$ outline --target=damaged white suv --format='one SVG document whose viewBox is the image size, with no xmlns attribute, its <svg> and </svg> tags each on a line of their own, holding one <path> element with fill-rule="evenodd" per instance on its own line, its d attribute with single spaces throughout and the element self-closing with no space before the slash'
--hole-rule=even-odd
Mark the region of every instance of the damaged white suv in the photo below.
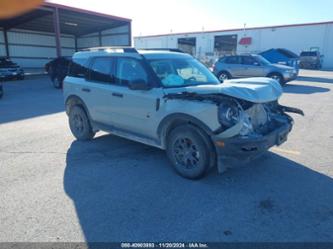
<svg viewBox="0 0 333 249">
<path fill-rule="evenodd" d="M 68 75 L 64 81 L 64 97 L 71 131 L 78 140 L 91 140 L 97 131 L 101 130 L 136 141 L 166 150 L 168 156 L 176 171 L 184 177 L 193 179 L 202 177 L 211 168 L 217 166 L 219 172 L 223 172 L 235 163 L 256 157 L 275 145 L 285 142 L 293 124 L 293 119 L 285 112 L 304 113 L 298 109 L 279 105 L 278 100 L 282 93 L 281 85 L 276 81 L 268 78 L 257 78 L 225 81 L 222 85 L 218 80 L 206 67 L 189 55 L 177 52 L 136 50 L 132 48 L 94 48 L 74 54 Z"/>
</svg>

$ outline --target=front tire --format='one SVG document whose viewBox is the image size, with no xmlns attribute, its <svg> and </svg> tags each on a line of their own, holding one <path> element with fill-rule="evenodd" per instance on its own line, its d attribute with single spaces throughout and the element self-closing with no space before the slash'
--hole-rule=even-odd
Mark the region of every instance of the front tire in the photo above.
<svg viewBox="0 0 333 249">
<path fill-rule="evenodd" d="M 77 106 L 72 107 L 69 113 L 69 123 L 70 129 L 72 133 L 77 140 L 83 141 L 90 140 L 95 136 L 95 132 L 93 132 L 90 122 L 90 121 L 84 109 L 80 106 L 75 105 Z"/>
<path fill-rule="evenodd" d="M 267 77 L 274 79 L 279 82 L 281 86 L 284 86 L 286 83 L 282 75 L 277 73 L 273 73 L 271 74 Z"/>
<path fill-rule="evenodd" d="M 214 159 L 214 156 L 211 156 L 213 151 L 212 146 L 209 139 L 207 135 L 200 131 L 195 127 L 191 125 L 182 125 L 173 129 L 169 134 L 167 142 L 167 155 L 171 162 L 174 168 L 182 177 L 190 179 L 197 179 L 202 178 L 206 174 L 210 167 Z"/>
</svg>

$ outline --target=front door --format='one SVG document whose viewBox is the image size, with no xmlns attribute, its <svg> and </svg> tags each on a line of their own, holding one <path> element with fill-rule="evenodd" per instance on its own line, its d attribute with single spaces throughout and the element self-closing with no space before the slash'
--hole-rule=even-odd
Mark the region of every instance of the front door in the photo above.
<svg viewBox="0 0 333 249">
<path fill-rule="evenodd" d="M 156 115 L 158 114 L 157 110 L 158 104 L 163 96 L 163 92 L 161 88 L 153 88 L 149 90 L 132 90 L 128 87 L 130 82 L 138 80 L 145 81 L 148 85 L 150 78 L 143 65 L 142 61 L 137 59 L 120 57 L 117 61 L 115 73 L 117 85 L 113 87 L 112 98 L 113 105 L 111 106 L 114 126 L 119 129 L 139 135 L 151 138 L 154 138 L 156 134 Z"/>
<path fill-rule="evenodd" d="M 264 66 L 252 56 L 242 56 L 242 66 L 243 70 L 242 75 L 244 77 L 265 77 L 265 73 Z"/>
</svg>

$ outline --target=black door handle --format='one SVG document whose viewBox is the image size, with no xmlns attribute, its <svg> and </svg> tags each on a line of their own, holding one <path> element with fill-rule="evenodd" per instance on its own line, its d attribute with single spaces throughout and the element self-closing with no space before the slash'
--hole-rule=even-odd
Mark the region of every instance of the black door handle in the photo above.
<svg viewBox="0 0 333 249">
<path fill-rule="evenodd" d="M 112 93 L 112 96 L 116 97 L 123 98 L 123 94 L 119 93 Z"/>
<path fill-rule="evenodd" d="M 92 91 L 88 88 L 82 88 L 81 90 L 85 92 L 89 92 Z"/>
</svg>

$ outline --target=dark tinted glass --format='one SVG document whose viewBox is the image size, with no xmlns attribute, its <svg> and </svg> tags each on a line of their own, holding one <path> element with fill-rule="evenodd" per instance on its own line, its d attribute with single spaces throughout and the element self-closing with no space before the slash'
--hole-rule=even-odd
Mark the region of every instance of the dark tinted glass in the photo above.
<svg viewBox="0 0 333 249">
<path fill-rule="evenodd" d="M 242 64 L 247 65 L 254 65 L 259 63 L 255 60 L 256 59 L 250 56 L 243 56 L 242 59 Z"/>
<path fill-rule="evenodd" d="M 73 59 L 73 60 L 70 64 L 69 72 L 68 75 L 72 77 L 75 77 L 84 78 L 86 74 L 88 69 L 87 69 L 86 65 L 87 61 L 87 59 Z"/>
<path fill-rule="evenodd" d="M 303 52 L 302 51 L 301 56 L 317 56 L 317 53 L 315 52 Z"/>
<path fill-rule="evenodd" d="M 225 63 L 230 64 L 240 64 L 240 57 L 238 56 L 229 56 L 231 57 L 227 57 L 225 60 Z"/>
<path fill-rule="evenodd" d="M 90 71 L 90 80 L 94 81 L 105 82 L 112 82 L 112 76 L 111 71 L 112 73 L 112 67 L 113 59 L 111 58 L 106 57 L 102 57 L 100 58 L 95 58 L 92 63 Z"/>
</svg>

